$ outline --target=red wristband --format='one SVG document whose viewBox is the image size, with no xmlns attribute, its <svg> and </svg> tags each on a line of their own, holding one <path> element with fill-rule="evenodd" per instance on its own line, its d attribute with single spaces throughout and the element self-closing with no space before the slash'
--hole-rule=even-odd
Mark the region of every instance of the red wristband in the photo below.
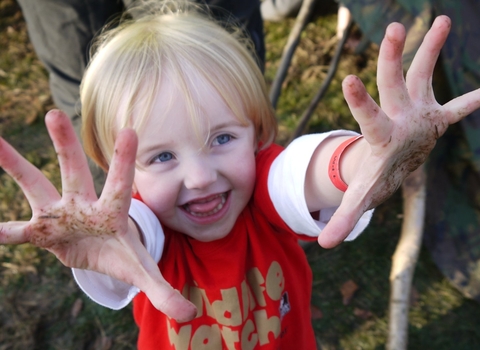
<svg viewBox="0 0 480 350">
<path fill-rule="evenodd" d="M 335 187 L 344 192 L 346 191 L 348 187 L 346 183 L 342 179 L 340 175 L 340 162 L 341 156 L 345 149 L 349 146 L 354 142 L 363 137 L 363 135 L 359 135 L 348 139 L 338 146 L 332 155 L 329 164 L 329 168 L 328 173 L 331 181 Z"/>
</svg>

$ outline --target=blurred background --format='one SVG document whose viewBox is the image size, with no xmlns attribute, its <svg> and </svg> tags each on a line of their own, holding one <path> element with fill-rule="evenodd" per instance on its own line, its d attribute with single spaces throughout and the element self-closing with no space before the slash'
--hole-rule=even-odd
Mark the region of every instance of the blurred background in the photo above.
<svg viewBox="0 0 480 350">
<path fill-rule="evenodd" d="M 120 311 L 113 311 L 97 306 L 81 293 L 72 278 L 70 270 L 57 262 L 53 255 L 28 245 L 0 246 L 0 349 L 135 349 L 137 329 L 133 322 L 130 307 Z M 312 306 L 312 320 L 321 349 L 381 349 L 385 347 L 388 329 L 389 276 L 392 256 L 398 241 L 402 219 L 402 195 L 398 193 L 376 210 L 372 223 L 364 234 L 354 242 L 344 244 L 332 250 L 324 250 L 312 244 L 305 248 L 314 276 Z M 0 135 L 10 142 L 60 188 L 58 164 L 44 125 L 44 113 L 54 107 L 49 89 L 47 73 L 37 58 L 29 40 L 21 11 L 14 0 L 0 0 Z M 480 347 L 480 305 L 462 295 L 438 269 L 428 250 L 422 248 L 413 283 L 409 319 L 409 349 L 475 349 Z M 277 107 L 280 130 L 278 142 L 285 143 L 297 125 L 299 119 L 325 78 L 337 45 L 337 4 L 326 2 L 318 8 L 302 34 L 300 43 L 290 64 Z M 349 73 L 360 77 L 373 97 L 377 99 L 375 77 L 378 48 L 376 44 L 362 41 L 362 31 L 355 25 L 346 43 L 336 73 L 326 94 L 313 113 L 306 132 L 320 132 L 338 128 L 358 130 L 341 93 L 341 81 Z M 266 59 L 266 79 L 271 84 L 278 69 L 282 52 L 295 19 L 288 18 L 277 22 L 265 21 Z M 30 208 L 13 180 L 0 170 L 0 221 L 29 220 Z"/>
</svg>

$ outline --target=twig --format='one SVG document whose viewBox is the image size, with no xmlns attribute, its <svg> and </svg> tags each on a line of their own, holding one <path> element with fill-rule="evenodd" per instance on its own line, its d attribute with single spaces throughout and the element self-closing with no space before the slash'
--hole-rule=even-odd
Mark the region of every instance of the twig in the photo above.
<svg viewBox="0 0 480 350">
<path fill-rule="evenodd" d="M 280 64 L 270 90 L 270 101 L 275 109 L 281 92 L 282 83 L 285 79 L 291 60 L 300 40 L 301 33 L 308 21 L 313 11 L 315 0 L 304 0 L 295 21 L 295 23 L 290 33 L 286 44 L 283 50 Z"/>
<path fill-rule="evenodd" d="M 407 348 L 408 336 L 408 313 L 410 301 L 411 284 L 422 241 L 425 210 L 425 199 L 426 195 L 425 182 L 426 175 L 425 174 L 424 166 L 421 166 L 406 179 L 402 185 L 404 217 L 400 239 L 392 259 L 392 266 L 390 278 L 391 291 L 389 309 L 389 331 L 387 347 L 388 350 L 403 350 Z"/>
<path fill-rule="evenodd" d="M 301 135 L 302 135 L 312 115 L 318 104 L 325 94 L 337 70 L 343 48 L 350 33 L 353 21 L 350 19 L 346 28 L 343 33 L 340 41 L 338 42 L 337 47 L 331 62 L 329 68 L 327 75 L 323 82 L 318 91 L 301 117 L 294 132 L 290 138 L 289 142 Z"/>
</svg>

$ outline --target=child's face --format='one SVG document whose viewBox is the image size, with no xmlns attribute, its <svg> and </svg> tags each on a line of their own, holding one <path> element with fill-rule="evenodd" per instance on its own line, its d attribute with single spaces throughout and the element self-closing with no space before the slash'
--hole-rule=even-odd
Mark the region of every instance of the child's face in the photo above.
<svg viewBox="0 0 480 350">
<path fill-rule="evenodd" d="M 159 218 L 162 224 L 201 241 L 207 242 L 225 237 L 231 230 L 241 212 L 249 201 L 252 194 L 255 180 L 255 159 L 256 143 L 253 125 L 244 126 L 240 123 L 213 87 L 204 80 L 198 77 L 194 80 L 198 96 L 193 97 L 197 99 L 202 120 L 197 123 L 197 133 L 183 101 L 182 93 L 171 84 L 164 83 L 159 93 L 151 114 L 143 130 L 138 134 L 139 144 L 134 185 L 143 200 Z"/>
</svg>

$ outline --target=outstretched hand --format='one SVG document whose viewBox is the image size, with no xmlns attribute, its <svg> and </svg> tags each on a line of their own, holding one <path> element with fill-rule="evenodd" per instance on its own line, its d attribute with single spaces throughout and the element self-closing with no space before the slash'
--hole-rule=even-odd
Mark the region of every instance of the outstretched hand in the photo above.
<svg viewBox="0 0 480 350">
<path fill-rule="evenodd" d="M 196 312 L 195 306 L 185 299 L 164 280 L 155 262 L 150 256 L 141 242 L 138 232 L 128 217 L 134 173 L 137 144 L 137 137 L 134 131 L 130 129 L 121 130 L 117 137 L 113 159 L 102 195 L 97 199 L 85 154 L 68 118 L 64 113 L 54 110 L 47 114 L 45 121 L 58 155 L 61 171 L 63 192 L 62 196 L 40 171 L 21 156 L 4 140 L 0 138 L 0 166 L 15 179 L 22 189 L 32 209 L 32 219 L 27 222 L 14 222 L 0 223 L 0 244 L 13 244 L 30 243 L 50 251 L 66 266 L 91 270 L 106 274 L 135 286 L 145 292 L 156 308 L 173 318 L 182 321 L 192 319 Z"/>
<path fill-rule="evenodd" d="M 332 247 L 342 242 L 365 211 L 380 204 L 397 190 L 404 179 L 424 162 L 435 145 L 438 138 L 444 134 L 449 125 L 457 122 L 480 107 L 480 89 L 456 98 L 442 106 L 435 99 L 432 87 L 432 76 L 437 59 L 448 35 L 451 25 L 450 19 L 445 16 L 437 17 L 419 49 L 404 80 L 402 65 L 402 53 L 406 36 L 404 27 L 396 22 L 388 26 L 379 54 L 377 77 L 381 109 L 368 94 L 359 79 L 354 76 L 348 76 L 343 83 L 343 92 L 350 109 L 370 147 L 370 154 L 351 180 L 340 206 L 319 238 L 319 243 L 324 247 Z"/>
</svg>

